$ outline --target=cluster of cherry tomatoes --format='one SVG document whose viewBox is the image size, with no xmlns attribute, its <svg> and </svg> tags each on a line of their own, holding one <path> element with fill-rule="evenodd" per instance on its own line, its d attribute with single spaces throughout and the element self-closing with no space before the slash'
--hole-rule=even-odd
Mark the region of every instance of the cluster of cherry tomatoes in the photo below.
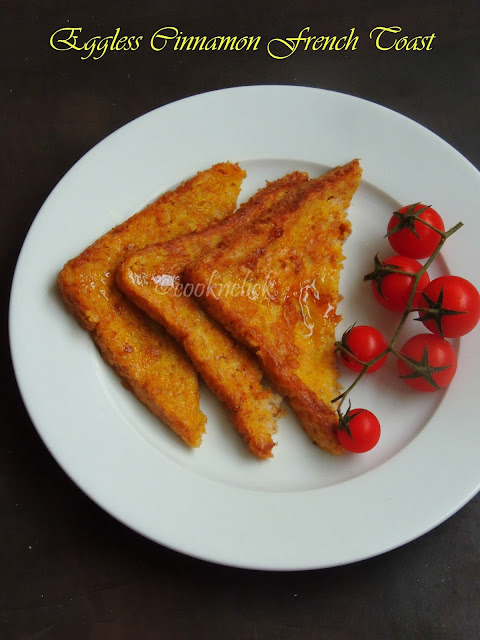
<svg viewBox="0 0 480 640">
<path fill-rule="evenodd" d="M 384 365 L 390 352 L 396 356 L 399 376 L 404 382 L 418 391 L 432 392 L 447 386 L 455 375 L 457 364 L 456 351 L 446 339 L 460 337 L 471 331 L 480 320 L 480 294 L 468 280 L 454 275 L 441 276 L 431 281 L 426 269 L 446 237 L 443 219 L 433 208 L 419 203 L 401 208 L 393 214 L 387 227 L 387 236 L 391 246 L 398 254 L 381 261 L 376 256 L 374 271 L 364 278 L 371 282 L 373 294 L 378 302 L 387 309 L 402 315 L 401 326 L 409 313 L 417 313 L 417 319 L 430 332 L 413 335 L 397 352 L 395 336 L 389 345 L 382 333 L 372 326 L 352 326 L 342 337 L 340 352 L 341 359 L 348 368 L 360 375 L 374 373 Z M 367 409 L 350 409 L 339 421 L 338 438 L 344 449 L 358 453 L 368 451 L 376 445 L 380 436 L 380 425 L 376 417 Z M 427 257 L 425 266 L 417 261 Z"/>
</svg>

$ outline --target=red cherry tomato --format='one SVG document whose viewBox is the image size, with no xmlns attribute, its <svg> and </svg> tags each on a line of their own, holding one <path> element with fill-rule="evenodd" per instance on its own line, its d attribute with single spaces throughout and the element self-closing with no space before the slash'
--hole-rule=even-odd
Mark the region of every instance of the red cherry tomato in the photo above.
<svg viewBox="0 0 480 640">
<path fill-rule="evenodd" d="M 435 279 L 426 286 L 422 293 L 422 302 L 418 305 L 429 310 L 419 313 L 419 318 L 427 329 L 436 334 L 445 337 L 460 337 L 470 332 L 477 324 L 480 318 L 480 295 L 476 288 L 467 280 L 457 276 L 447 275 Z"/>
<path fill-rule="evenodd" d="M 402 255 L 414 258 L 425 258 L 431 256 L 441 239 L 441 235 L 427 224 L 443 232 L 445 228 L 442 218 L 436 211 L 427 205 L 419 203 L 403 207 L 393 214 L 388 224 L 387 233 L 390 244 L 395 251 Z"/>
<path fill-rule="evenodd" d="M 451 344 L 437 335 L 424 333 L 416 335 L 409 339 L 400 350 L 400 354 L 415 362 L 421 371 L 416 371 L 413 364 L 400 359 L 397 362 L 399 374 L 406 384 L 419 391 L 432 392 L 445 387 L 450 383 L 455 374 L 457 366 L 457 359 L 456 354 Z"/>
<path fill-rule="evenodd" d="M 363 363 L 366 363 L 380 355 L 387 347 L 387 342 L 382 333 L 375 328 L 370 326 L 362 325 L 360 326 L 355 326 L 345 332 L 342 338 L 342 345 L 349 350 L 350 353 Z M 363 370 L 364 365 L 351 358 L 344 352 L 340 352 L 342 360 L 347 367 L 354 372 L 358 373 Z M 386 354 L 374 364 L 369 367 L 366 372 L 369 374 L 379 370 L 385 363 L 387 356 Z"/>
<path fill-rule="evenodd" d="M 378 278 L 372 278 L 373 273 L 365 277 L 372 280 L 372 290 L 378 302 L 388 309 L 397 312 L 404 312 L 407 305 L 414 282 L 414 278 L 408 275 L 400 273 L 385 273 L 385 276 L 380 274 Z M 404 256 L 393 256 L 380 262 L 382 267 L 397 267 L 397 269 L 414 275 L 423 267 L 420 263 L 412 258 Z M 426 271 L 421 277 L 417 285 L 417 289 L 413 301 L 413 307 L 421 306 L 421 298 L 420 293 L 430 281 L 430 279 Z"/>
<path fill-rule="evenodd" d="M 377 443 L 380 437 L 381 430 L 379 421 L 374 414 L 366 409 L 350 409 L 340 422 L 337 433 L 340 444 L 348 451 L 355 453 L 363 453 L 372 449 Z"/>
</svg>

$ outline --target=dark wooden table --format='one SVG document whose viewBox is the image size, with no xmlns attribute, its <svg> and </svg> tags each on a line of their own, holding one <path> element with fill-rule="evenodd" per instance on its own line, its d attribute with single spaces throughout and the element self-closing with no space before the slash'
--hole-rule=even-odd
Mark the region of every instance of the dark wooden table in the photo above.
<svg viewBox="0 0 480 640">
<path fill-rule="evenodd" d="M 4 376 L 1 384 L 3 415 L 0 443 L 0 639 L 119 640 L 143 638 L 218 638 L 435 639 L 474 640 L 480 636 L 480 502 L 477 496 L 451 518 L 423 537 L 387 554 L 349 566 L 306 572 L 256 572 L 222 567 L 186 557 L 140 537 L 103 512 L 73 484 L 47 452 L 27 414 L 19 394 L 10 363 L 7 330 L 8 298 L 15 262 L 28 228 L 47 195 L 77 159 L 112 131 L 140 115 L 179 98 L 217 88 L 255 84 L 293 84 L 325 88 L 359 96 L 397 110 L 436 132 L 479 168 L 480 32 L 476 0 L 379 1 L 375 0 L 251 2 L 232 4 L 217 2 L 82 1 L 77 7 L 64 1 L 20 3 L 4 0 L 1 7 L 2 133 L 1 242 Z M 154 51 L 148 46 L 149 35 L 164 26 L 175 26 L 186 34 L 259 34 L 264 39 L 295 36 L 306 25 L 312 34 L 345 34 L 353 27 L 359 38 L 357 50 L 333 52 L 298 52 L 281 61 L 263 52 L 229 53 Z M 112 35 L 119 26 L 123 35 L 145 35 L 145 41 L 136 52 L 107 52 L 100 60 L 82 60 L 80 51 L 57 52 L 49 45 L 50 35 L 63 27 L 82 27 L 78 43 L 96 35 Z M 430 51 L 378 50 L 368 35 L 373 27 L 400 25 L 403 36 L 435 35 Z"/>
</svg>

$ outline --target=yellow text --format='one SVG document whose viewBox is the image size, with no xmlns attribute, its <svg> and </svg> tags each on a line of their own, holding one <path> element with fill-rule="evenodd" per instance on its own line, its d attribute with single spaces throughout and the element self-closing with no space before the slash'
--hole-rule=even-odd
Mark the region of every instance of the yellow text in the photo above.
<svg viewBox="0 0 480 640">
<path fill-rule="evenodd" d="M 304 51 L 310 50 L 315 51 L 322 50 L 337 51 L 350 49 L 355 50 L 358 43 L 359 37 L 355 35 L 355 28 L 351 28 L 349 34 L 340 37 L 336 36 L 325 36 L 303 35 L 311 30 L 309 26 L 303 28 L 297 36 L 283 39 L 279 38 L 275 38 L 269 41 L 267 46 L 267 50 L 270 56 L 279 60 L 287 58 L 294 54 L 300 47 Z"/>
<path fill-rule="evenodd" d="M 401 26 L 383 27 L 378 26 L 371 30 L 370 35 L 370 39 L 374 40 L 376 48 L 382 51 L 394 50 L 399 51 L 403 50 L 408 51 L 419 51 L 424 50 L 429 52 L 432 48 L 432 43 L 436 36 L 435 33 L 427 36 L 418 35 L 413 37 L 405 36 L 398 38 L 394 36 L 402 31 Z"/>
<path fill-rule="evenodd" d="M 50 46 L 54 49 L 58 51 L 76 50 L 85 52 L 80 59 L 85 60 L 91 57 L 95 60 L 102 58 L 105 54 L 107 50 L 114 51 L 134 51 L 138 49 L 143 36 L 120 36 L 121 29 L 117 27 L 113 35 L 105 36 L 95 36 L 86 40 L 82 45 L 78 41 L 82 31 L 82 27 L 68 27 L 59 29 L 53 33 L 50 39 Z"/>
</svg>

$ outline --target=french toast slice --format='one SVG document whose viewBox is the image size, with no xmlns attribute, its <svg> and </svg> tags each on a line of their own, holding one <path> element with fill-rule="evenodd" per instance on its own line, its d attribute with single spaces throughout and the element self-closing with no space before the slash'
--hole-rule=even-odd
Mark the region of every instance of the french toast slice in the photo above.
<svg viewBox="0 0 480 640">
<path fill-rule="evenodd" d="M 251 453 L 262 459 L 271 457 L 274 444 L 272 435 L 276 430 L 276 418 L 279 414 L 281 398 L 262 385 L 263 375 L 255 358 L 244 346 L 239 344 L 203 310 L 196 300 L 195 292 L 182 287 L 180 277 L 185 267 L 207 251 L 219 246 L 231 234 L 270 210 L 285 198 L 292 197 L 308 178 L 306 173 L 294 172 L 267 185 L 241 206 L 233 216 L 202 231 L 183 236 L 164 244 L 157 244 L 129 254 L 117 272 L 117 283 L 127 296 L 153 319 L 161 323 L 173 337 L 179 341 L 208 386 L 227 407 L 231 414 L 233 425 L 246 442 Z M 239 294 L 248 295 L 248 283 L 244 283 L 244 291 Z"/>
<path fill-rule="evenodd" d="M 343 260 L 342 245 L 351 230 L 345 214 L 362 175 L 359 162 L 355 160 L 346 165 L 333 169 L 317 179 L 311 180 L 299 189 L 295 198 L 285 201 L 264 216 L 244 226 L 218 248 L 208 252 L 185 269 L 183 278 L 202 293 L 200 300 L 211 315 L 237 338 L 256 353 L 265 372 L 279 392 L 289 401 L 309 437 L 320 447 L 337 455 L 343 451 L 336 436 L 338 417 L 331 400 L 340 393 L 335 355 L 335 328 L 340 318 L 337 314 L 339 275 Z M 236 284 L 247 277 L 252 284 L 264 289 L 264 295 L 253 298 L 228 295 Z"/>
<path fill-rule="evenodd" d="M 139 399 L 191 447 L 199 446 L 204 432 L 206 419 L 199 407 L 199 390 L 197 373 L 181 347 L 156 323 L 129 301 L 116 285 L 116 270 L 129 252 L 159 241 L 168 241 L 182 234 L 203 229 L 233 213 L 245 173 L 239 166 L 228 162 L 218 164 L 186 181 L 176 189 L 161 196 L 154 202 L 107 233 L 64 266 L 57 279 L 61 294 L 70 310 L 84 328 L 90 332 L 102 355 Z"/>
</svg>

